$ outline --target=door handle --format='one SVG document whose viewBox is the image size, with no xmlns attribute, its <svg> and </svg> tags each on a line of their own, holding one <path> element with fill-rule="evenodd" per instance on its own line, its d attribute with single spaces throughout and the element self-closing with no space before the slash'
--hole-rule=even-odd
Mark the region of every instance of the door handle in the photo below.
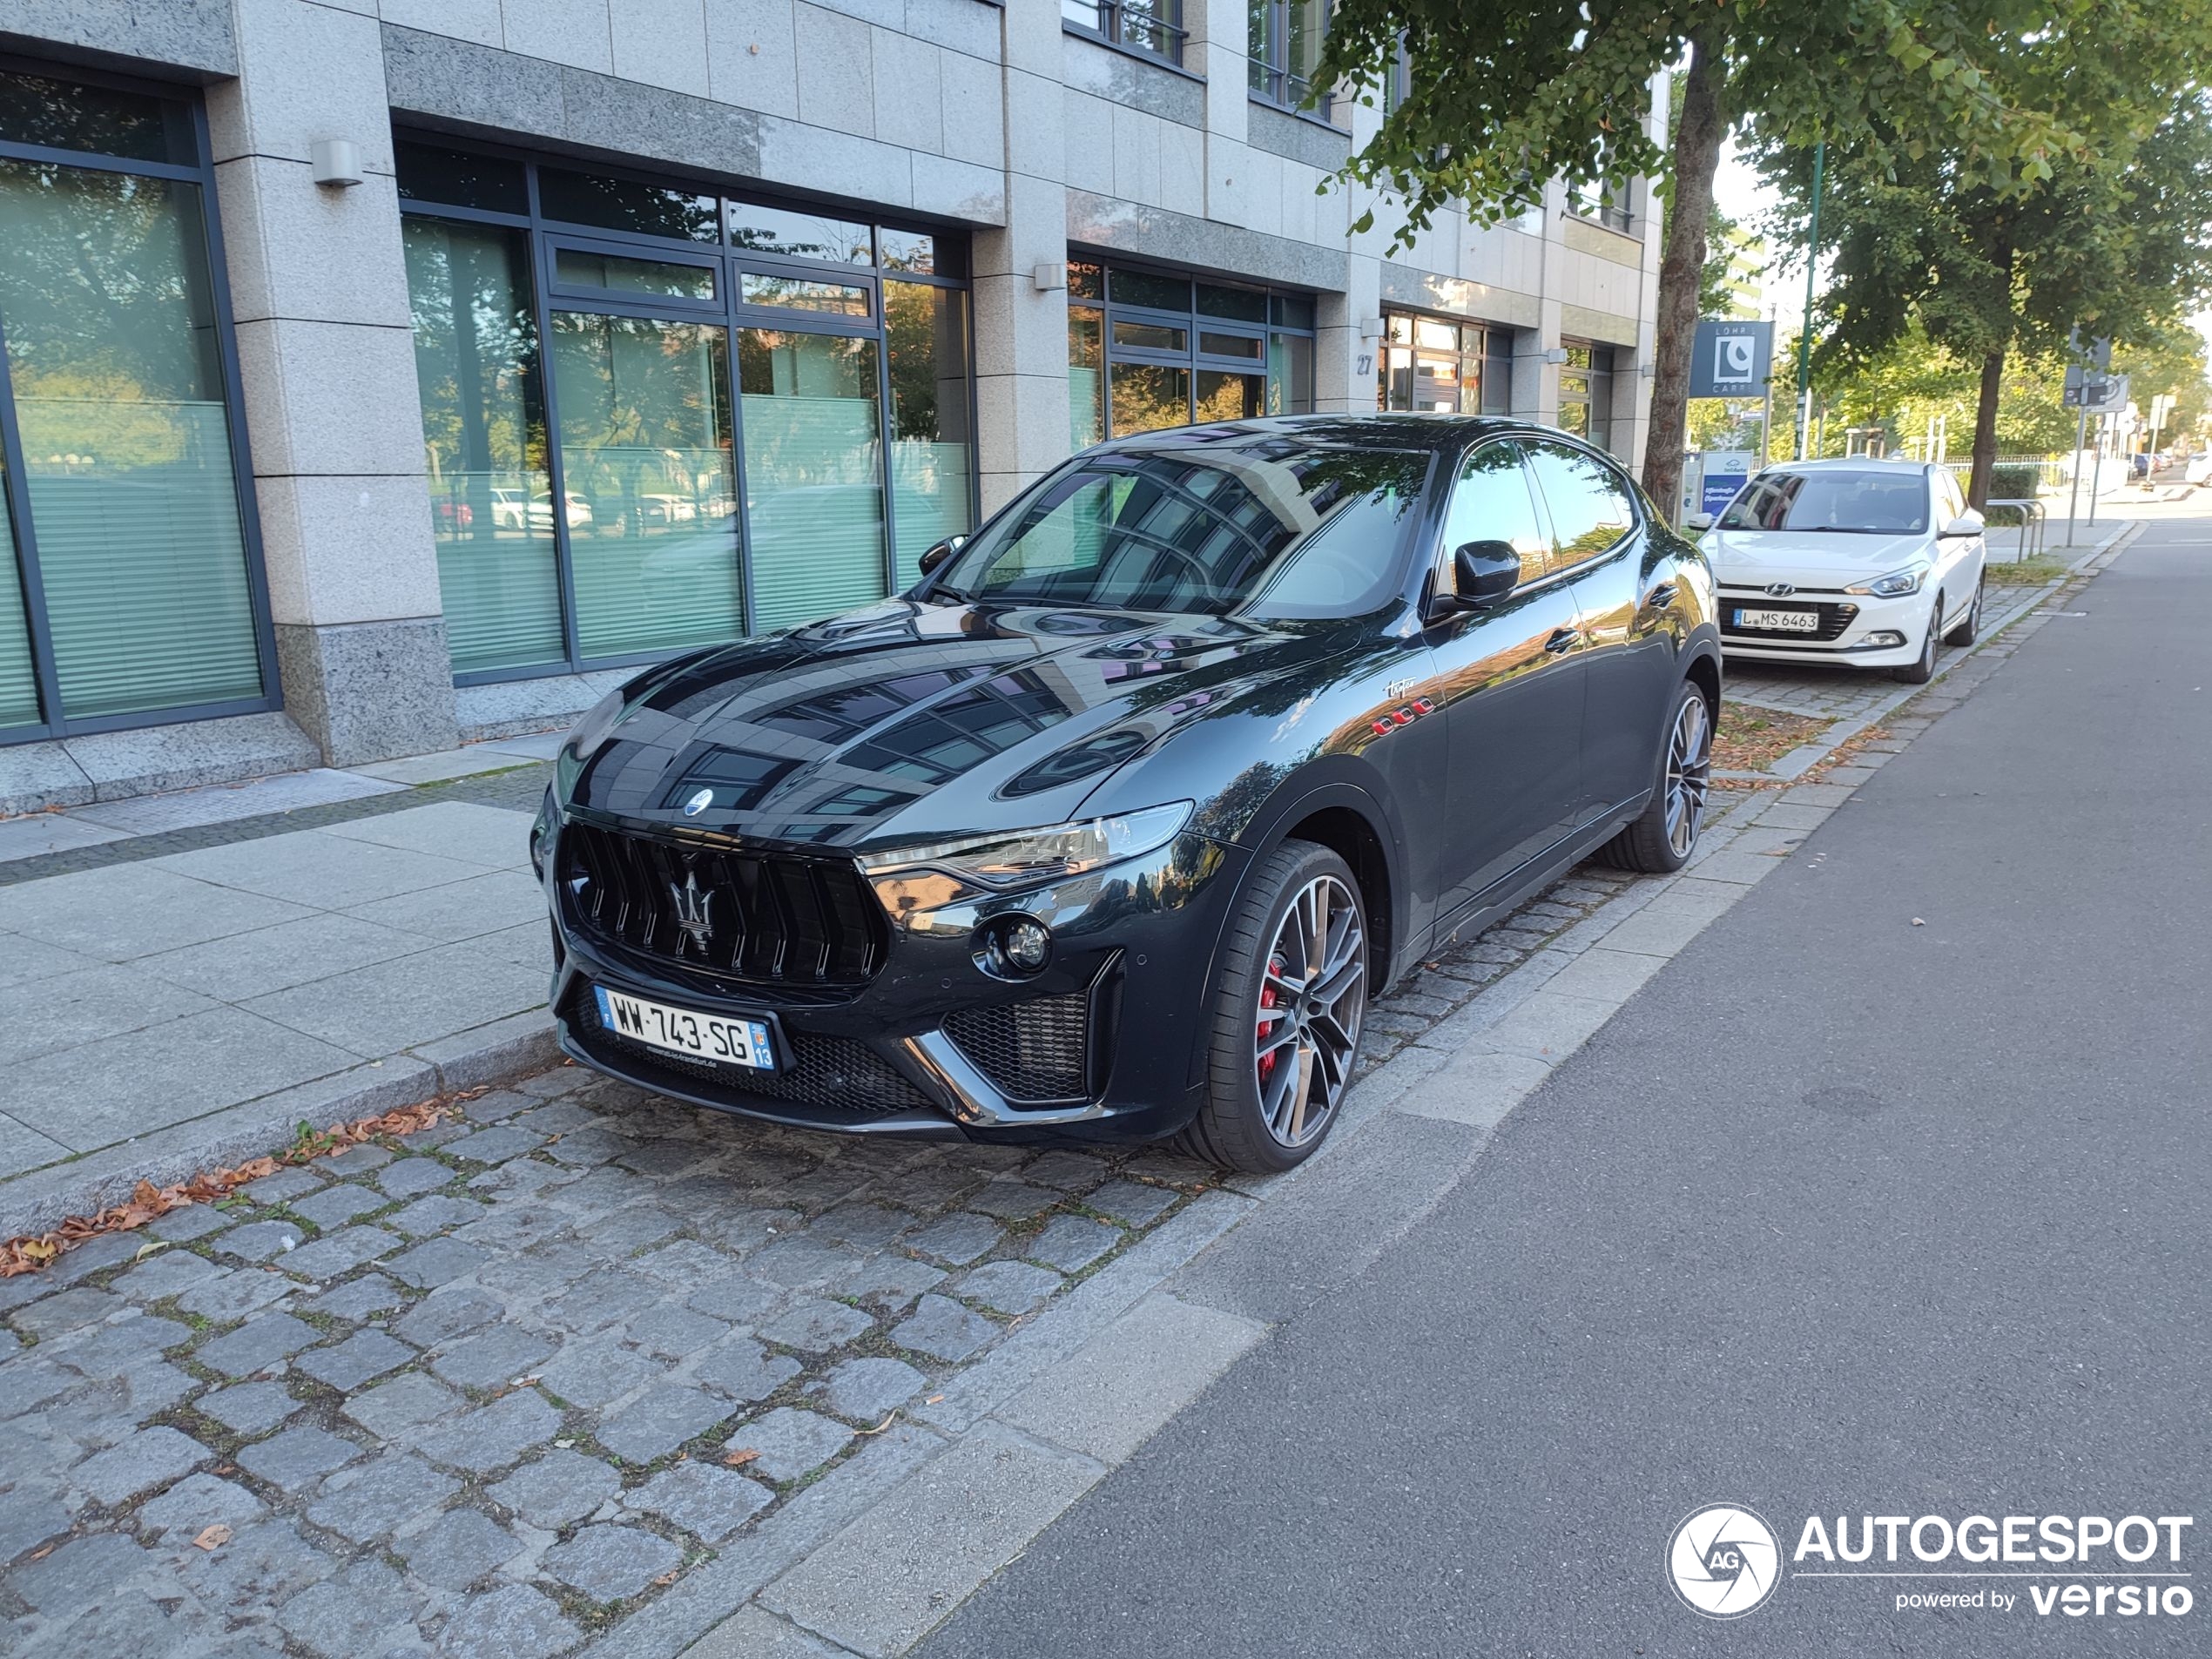
<svg viewBox="0 0 2212 1659">
<path fill-rule="evenodd" d="M 1561 627 L 1554 631 L 1545 642 L 1544 650 L 1548 653 L 1555 655 L 1566 651 L 1576 643 L 1580 637 L 1576 630 L 1568 627 Z"/>
<path fill-rule="evenodd" d="M 1663 583 L 1652 590 L 1645 597 L 1643 604 L 1645 608 L 1663 610 L 1671 606 L 1677 595 L 1676 586 L 1672 583 Z"/>
</svg>

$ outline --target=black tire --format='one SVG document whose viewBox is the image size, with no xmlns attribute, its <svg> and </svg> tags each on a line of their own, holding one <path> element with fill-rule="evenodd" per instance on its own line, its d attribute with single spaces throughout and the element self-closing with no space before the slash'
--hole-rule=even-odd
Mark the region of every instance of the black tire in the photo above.
<svg viewBox="0 0 2212 1659">
<path fill-rule="evenodd" d="M 1986 577 L 1978 577 L 1977 586 L 1964 617 L 1943 636 L 1945 643 L 1953 646 L 1963 647 L 1972 646 L 1978 639 L 1986 586 Z"/>
<path fill-rule="evenodd" d="M 1663 730 L 1652 798 L 1640 815 L 1597 851 L 1598 859 L 1615 867 L 1643 873 L 1670 873 L 1683 867 L 1695 853 L 1710 783 L 1713 711 L 1701 687 L 1690 681 L 1680 687 Z"/>
<path fill-rule="evenodd" d="M 1891 668 L 1889 671 L 1894 680 L 1909 685 L 1926 685 L 1934 676 L 1939 638 L 1942 626 L 1939 608 L 1940 594 L 1938 597 L 1939 610 L 1932 614 L 1919 656 L 1910 664 Z"/>
<path fill-rule="evenodd" d="M 1287 841 L 1262 861 L 1228 922 L 1207 1040 L 1205 1101 L 1181 1138 L 1184 1150 L 1217 1166 L 1249 1173 L 1274 1173 L 1296 1167 L 1314 1153 L 1332 1127 L 1358 1061 L 1372 963 L 1365 898 L 1349 866 L 1335 852 L 1312 842 Z M 1333 884 L 1322 926 L 1321 961 L 1327 968 L 1331 941 L 1337 939 L 1337 894 L 1349 900 L 1348 969 L 1304 976 L 1316 993 L 1344 976 L 1328 1015 L 1350 1027 L 1320 1032 L 1322 1003 L 1298 996 L 1262 1005 L 1286 982 L 1280 969 L 1270 971 L 1293 914 L 1317 884 Z M 1317 1118 L 1305 1098 L 1291 1101 L 1297 1118 L 1278 1103 L 1276 1123 L 1262 1094 L 1279 1096 L 1285 1087 L 1325 1105 Z M 1259 1053 L 1262 1043 L 1277 1040 L 1285 1021 L 1295 1022 L 1296 1039 L 1268 1055 Z M 1268 1008 L 1285 1008 L 1262 1031 Z M 1334 1035 L 1349 1038 L 1341 1054 L 1335 1053 Z M 1277 1078 L 1277 1069 L 1286 1065 L 1305 1069 Z M 1309 1025 L 1313 1026 L 1312 1058 L 1307 1058 Z M 1309 909 L 1299 911 L 1302 934 Z"/>
</svg>

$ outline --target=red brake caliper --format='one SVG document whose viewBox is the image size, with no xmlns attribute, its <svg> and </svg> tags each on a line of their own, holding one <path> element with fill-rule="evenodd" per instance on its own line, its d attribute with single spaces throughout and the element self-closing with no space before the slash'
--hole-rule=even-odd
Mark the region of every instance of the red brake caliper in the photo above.
<svg viewBox="0 0 2212 1659">
<path fill-rule="evenodd" d="M 1259 1057 L 1258 1067 L 1258 1076 L 1264 1082 L 1271 1076 L 1279 1056 L 1279 1050 L 1271 1050 Z M 1263 1011 L 1278 1007 L 1279 1000 L 1272 981 L 1264 982 L 1258 1005 Z M 1270 974 L 1279 974 L 1283 968 L 1283 960 L 1278 954 L 1270 957 L 1268 970 Z M 1271 1037 L 1276 1025 L 1279 1023 L 1279 1015 L 1278 1020 L 1268 1022 L 1265 1035 Z"/>
</svg>

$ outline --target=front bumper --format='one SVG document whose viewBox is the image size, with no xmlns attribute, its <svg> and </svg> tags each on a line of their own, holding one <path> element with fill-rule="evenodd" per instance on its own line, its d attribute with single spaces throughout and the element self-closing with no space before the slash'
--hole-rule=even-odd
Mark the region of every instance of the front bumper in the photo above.
<svg viewBox="0 0 2212 1659">
<path fill-rule="evenodd" d="M 1232 847 L 1188 833 L 1162 850 L 1043 888 L 1011 895 L 967 890 L 935 871 L 878 878 L 873 888 L 892 925 L 881 967 L 865 985 L 829 989 L 729 981 L 680 964 L 648 960 L 598 934 L 563 900 L 557 813 L 541 837 L 556 961 L 551 996 L 561 1047 L 577 1060 L 642 1087 L 704 1107 L 796 1125 L 867 1135 L 1038 1141 L 1144 1140 L 1176 1132 L 1195 1111 L 1208 967 L 1244 856 Z M 703 1013 L 773 1016 L 784 1038 L 781 1069 L 771 1076 L 667 1053 L 607 1029 L 598 1017 L 594 984 Z M 1013 912 L 1046 922 L 1055 940 L 1051 960 L 1035 976 L 1009 982 L 978 965 L 977 929 Z"/>
<path fill-rule="evenodd" d="M 1880 669 L 1910 664 L 1919 658 L 1932 615 L 1932 594 L 1926 590 L 1892 599 L 1831 590 L 1801 590 L 1785 599 L 1772 599 L 1759 590 L 1724 586 L 1717 592 L 1716 605 L 1723 656 L 1733 660 L 1810 663 L 1826 665 Z M 1823 626 L 1811 635 L 1741 631 L 1732 625 L 1738 609 L 1817 609 Z"/>
</svg>

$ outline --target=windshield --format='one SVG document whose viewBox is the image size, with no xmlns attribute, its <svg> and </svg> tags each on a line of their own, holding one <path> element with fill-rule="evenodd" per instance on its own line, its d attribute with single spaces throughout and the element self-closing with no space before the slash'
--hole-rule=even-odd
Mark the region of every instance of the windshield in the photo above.
<svg viewBox="0 0 2212 1659">
<path fill-rule="evenodd" d="M 1388 600 L 1401 583 L 1406 527 L 1413 518 L 1430 463 L 1426 452 L 1339 448 L 1277 433 L 1235 440 L 1089 455 L 1046 479 L 961 552 L 934 590 L 953 598 L 1217 614 L 1244 608 L 1279 618 L 1363 616 Z"/>
<path fill-rule="evenodd" d="M 1723 529 L 1898 534 L 1924 532 L 1928 527 L 1928 487 L 1919 471 L 1893 473 L 1839 472 L 1773 472 L 1753 480 L 1736 498 L 1719 522 Z"/>
</svg>

